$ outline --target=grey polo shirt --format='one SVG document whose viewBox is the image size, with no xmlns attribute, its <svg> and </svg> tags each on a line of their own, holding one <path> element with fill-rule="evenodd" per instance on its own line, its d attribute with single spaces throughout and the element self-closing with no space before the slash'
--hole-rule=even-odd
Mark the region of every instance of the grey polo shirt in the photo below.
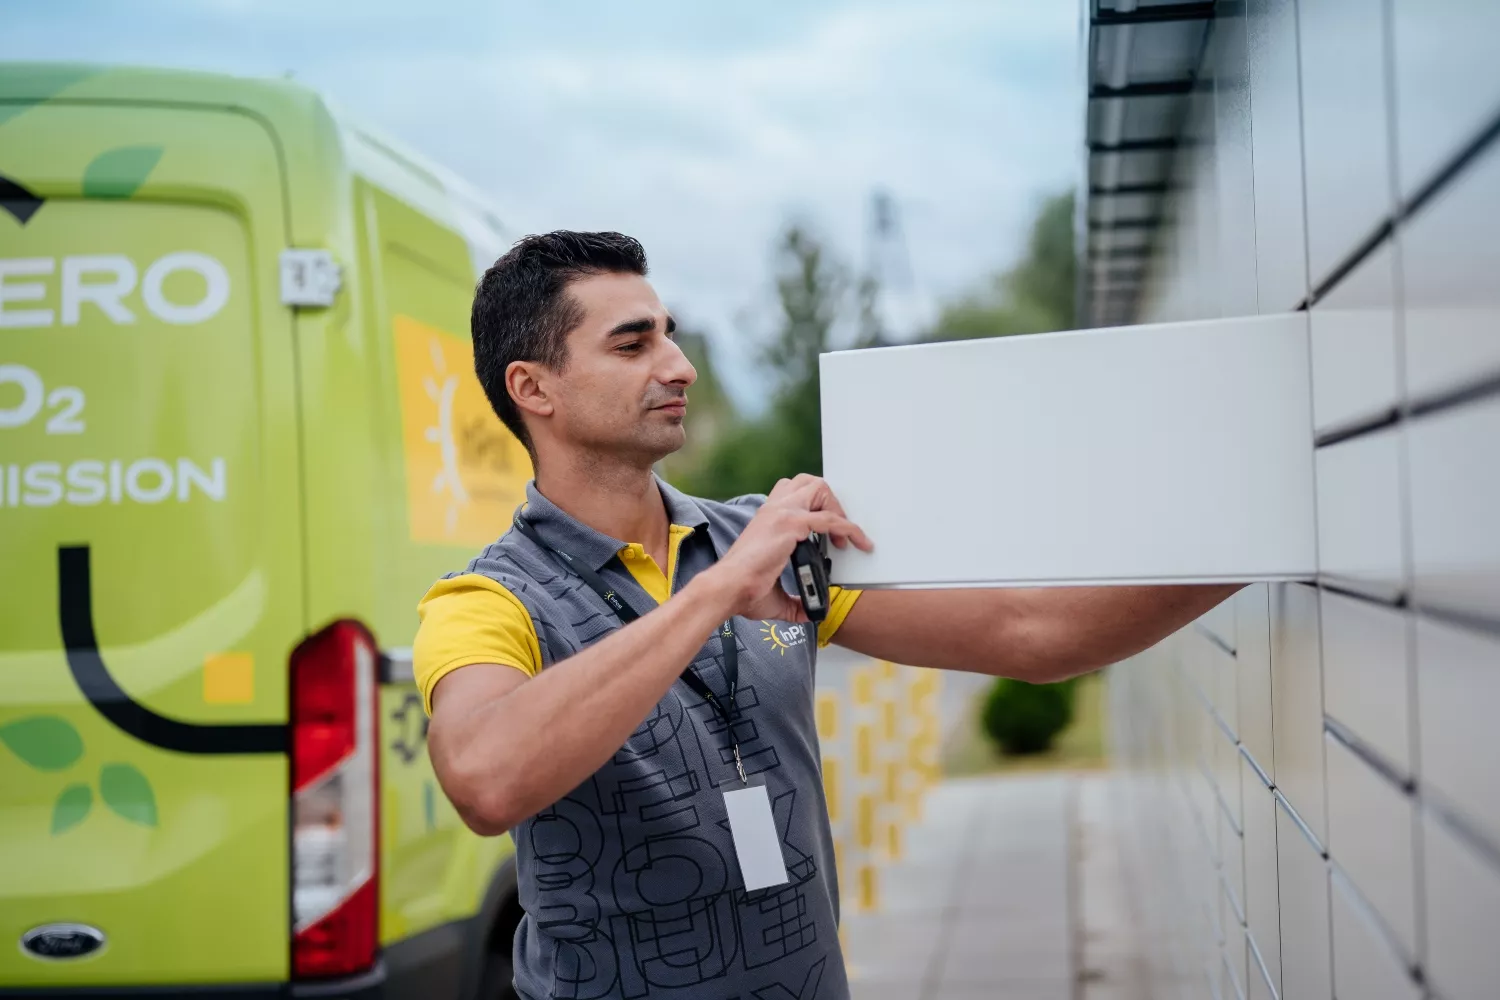
<svg viewBox="0 0 1500 1000">
<path fill-rule="evenodd" d="M 736 618 L 739 673 L 735 733 L 749 778 L 766 785 L 791 882 L 779 887 L 746 893 L 733 848 L 722 792 L 739 786 L 725 724 L 706 702 L 679 680 L 609 762 L 553 806 L 521 822 L 514 830 L 521 901 L 526 912 L 514 944 L 516 988 L 523 998 L 713 1000 L 846 1000 L 849 991 L 837 935 L 838 891 L 814 717 L 815 632 L 812 628 Z M 533 623 L 544 670 L 623 627 L 601 598 L 551 554 L 512 528 L 470 563 L 466 571 L 497 582 L 523 604 Z M 691 528 L 677 553 L 674 593 L 728 550 L 765 498 L 744 497 L 725 503 L 691 498 L 658 480 L 672 524 Z M 525 516 L 541 538 L 591 566 L 640 613 L 656 604 L 616 556 L 626 544 L 581 524 L 543 497 L 530 483 Z M 691 666 L 721 696 L 728 691 L 718 636 L 707 635 Z"/>
</svg>

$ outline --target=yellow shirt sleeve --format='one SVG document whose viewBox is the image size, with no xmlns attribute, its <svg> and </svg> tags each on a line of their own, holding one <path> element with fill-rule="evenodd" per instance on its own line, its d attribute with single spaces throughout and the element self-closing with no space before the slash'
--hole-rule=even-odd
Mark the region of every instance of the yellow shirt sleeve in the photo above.
<svg viewBox="0 0 1500 1000">
<path fill-rule="evenodd" d="M 492 663 L 514 667 L 533 677 L 541 670 L 542 660 L 534 623 L 524 605 L 506 587 L 480 574 L 468 574 L 436 582 L 417 605 L 421 622 L 413 646 L 413 673 L 430 716 L 432 692 L 440 679 L 457 668 L 478 663 Z"/>
<path fill-rule="evenodd" d="M 818 645 L 821 649 L 829 644 L 859 597 L 862 591 L 831 586 L 829 591 L 830 605 L 828 613 L 823 622 L 818 624 Z"/>
</svg>

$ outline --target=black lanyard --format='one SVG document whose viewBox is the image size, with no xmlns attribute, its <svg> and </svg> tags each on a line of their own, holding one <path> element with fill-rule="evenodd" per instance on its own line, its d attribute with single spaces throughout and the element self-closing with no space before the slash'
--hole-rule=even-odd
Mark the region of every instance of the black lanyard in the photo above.
<svg viewBox="0 0 1500 1000">
<path fill-rule="evenodd" d="M 718 631 L 728 685 L 727 707 L 715 694 L 705 681 L 688 665 L 680 679 L 708 703 L 725 724 L 737 772 L 743 783 L 748 784 L 734 730 L 734 723 L 738 712 L 736 699 L 738 675 L 738 660 L 733 621 L 727 618 Z M 622 623 L 628 624 L 640 618 L 639 613 L 599 576 L 592 568 L 578 561 L 569 553 L 544 541 L 518 513 L 514 520 L 515 527 L 532 542 L 556 555 L 597 594 L 615 613 Z"/>
</svg>

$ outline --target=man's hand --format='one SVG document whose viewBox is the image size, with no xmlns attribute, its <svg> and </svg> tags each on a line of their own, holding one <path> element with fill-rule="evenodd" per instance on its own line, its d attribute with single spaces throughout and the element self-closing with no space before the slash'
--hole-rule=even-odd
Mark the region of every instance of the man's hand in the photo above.
<svg viewBox="0 0 1500 1000">
<path fill-rule="evenodd" d="M 787 566 L 796 544 L 815 532 L 828 536 L 839 549 L 851 543 L 865 552 L 874 548 L 862 530 L 849 520 L 825 480 L 804 473 L 791 480 L 780 480 L 752 520 L 720 562 L 702 575 L 713 574 L 717 583 L 727 589 L 732 605 L 731 614 L 751 618 L 800 622 L 807 619 L 799 599 L 786 593 L 780 584 L 780 577 Z"/>
<path fill-rule="evenodd" d="M 449 673 L 436 684 L 428 746 L 435 771 L 444 790 L 470 828 L 487 835 L 503 832 L 561 798 L 609 760 L 659 701 L 727 615 L 804 621 L 800 602 L 781 591 L 779 579 L 797 542 L 815 531 L 827 534 L 840 548 L 851 542 L 868 552 L 871 542 L 846 517 L 824 481 L 808 475 L 780 483 L 720 563 L 696 576 L 672 599 L 589 647 L 530 678 L 505 664 L 475 664 Z"/>
</svg>

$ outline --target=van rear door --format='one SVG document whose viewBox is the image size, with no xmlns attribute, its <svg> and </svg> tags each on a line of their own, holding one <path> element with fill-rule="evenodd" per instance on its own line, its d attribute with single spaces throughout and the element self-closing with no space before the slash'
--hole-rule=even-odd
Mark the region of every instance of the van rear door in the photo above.
<svg viewBox="0 0 1500 1000">
<path fill-rule="evenodd" d="M 83 79 L 46 100 L 56 77 L 11 68 L 0 75 L 0 518 L 0 958 L 0 984 L 23 987 L 276 981 L 287 978 L 289 931 L 287 657 L 304 633 L 291 314 L 278 300 L 277 257 L 288 241 L 281 165 L 269 127 L 247 114 L 174 102 L 132 104 L 98 79 Z"/>
</svg>

